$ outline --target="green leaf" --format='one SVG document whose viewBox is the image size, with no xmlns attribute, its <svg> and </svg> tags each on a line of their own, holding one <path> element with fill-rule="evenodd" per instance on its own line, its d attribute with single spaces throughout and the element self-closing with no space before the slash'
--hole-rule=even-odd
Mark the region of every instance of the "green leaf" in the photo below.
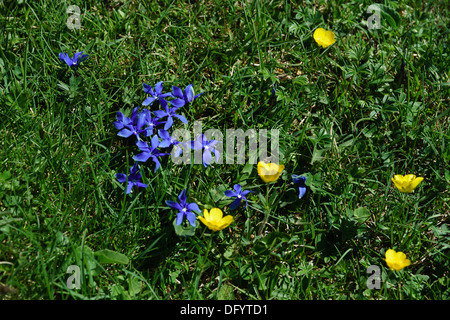
<svg viewBox="0 0 450 320">
<path fill-rule="evenodd" d="M 76 248 L 75 248 L 74 252 L 77 263 L 83 261 L 85 266 L 86 266 L 86 269 L 90 272 L 96 268 L 97 264 L 95 260 L 94 254 L 91 248 L 85 245 L 83 246 L 81 245 Z"/>
<path fill-rule="evenodd" d="M 253 170 L 254 166 L 255 165 L 249 162 L 247 163 L 246 163 L 242 170 L 242 175 L 246 175 L 247 177 L 250 176 Z"/>
<path fill-rule="evenodd" d="M 115 284 L 109 287 L 109 288 L 112 300 L 113 299 L 130 300 L 131 298 L 128 293 L 123 286 Z"/>
<path fill-rule="evenodd" d="M 133 297 L 139 294 L 141 291 L 143 283 L 140 279 L 133 275 L 130 275 L 127 280 L 128 284 L 128 291 L 131 297 L 132 296 Z"/>
<path fill-rule="evenodd" d="M 370 216 L 370 212 L 367 208 L 363 207 L 359 207 L 353 211 L 353 214 L 357 221 L 363 223 L 361 222 L 365 222 Z"/>
<path fill-rule="evenodd" d="M 381 4 L 377 4 L 380 9 L 381 13 L 381 17 L 382 21 L 383 19 L 387 21 L 391 28 L 397 28 L 399 27 L 401 23 L 401 19 L 399 14 L 393 9 L 385 5 Z"/>
<path fill-rule="evenodd" d="M 181 237 L 189 237 L 194 235 L 195 233 L 196 228 L 200 225 L 199 224 L 198 220 L 196 220 L 195 225 L 195 227 L 194 227 L 188 223 L 186 226 L 183 222 L 179 225 L 176 224 L 176 217 L 173 222 L 174 229 L 176 234 Z"/>
<path fill-rule="evenodd" d="M 308 84 L 308 77 L 305 75 L 301 75 L 299 76 L 294 79 L 293 78 L 293 83 L 297 85 L 302 85 L 300 86 Z"/>
<path fill-rule="evenodd" d="M 218 300 L 234 300 L 235 298 L 233 291 L 233 287 L 225 283 L 222 283 L 218 290 L 217 297 Z"/>
<path fill-rule="evenodd" d="M 213 188 L 210 189 L 209 193 L 214 203 L 217 203 L 219 201 L 223 198 L 224 198 L 224 192 L 228 189 L 223 185 L 218 185 L 217 187 Z"/>
<path fill-rule="evenodd" d="M 323 160 L 324 156 L 322 155 L 328 150 L 324 149 L 319 150 L 316 146 L 313 151 L 313 152 L 310 164 L 314 164 L 315 162 Z"/>
<path fill-rule="evenodd" d="M 69 91 L 70 90 L 68 85 L 60 81 L 59 80 L 57 86 L 63 90 L 65 91 Z"/>
<path fill-rule="evenodd" d="M 4 183 L 11 178 L 12 175 L 11 174 L 9 171 L 3 171 L 0 175 L 0 183 Z"/>
<path fill-rule="evenodd" d="M 94 254 L 98 262 L 102 264 L 111 264 L 115 263 L 122 264 L 128 264 L 129 262 L 129 258 L 125 255 L 115 251 L 107 249 L 105 249 L 94 252 Z"/>
</svg>

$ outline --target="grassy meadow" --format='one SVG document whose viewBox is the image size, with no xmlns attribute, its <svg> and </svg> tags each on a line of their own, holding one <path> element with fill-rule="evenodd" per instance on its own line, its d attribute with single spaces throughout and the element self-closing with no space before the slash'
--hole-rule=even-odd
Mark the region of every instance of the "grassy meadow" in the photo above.
<svg viewBox="0 0 450 320">
<path fill-rule="evenodd" d="M 0 4 L 0 299 L 39 300 L 102 299 L 223 300 L 448 300 L 450 296 L 450 114 L 450 15 L 448 1 L 379 0 L 378 11 L 366 10 L 375 2 L 350 0 L 264 1 L 191 0 L 29 1 L 4 0 Z M 114 124 L 119 112 L 131 118 L 133 109 L 156 111 L 159 103 L 142 106 L 149 95 L 143 89 L 143 82 L 153 87 L 162 80 L 164 94 L 176 86 L 183 89 L 190 84 L 199 96 L 176 111 L 187 119 L 186 124 L 175 117 L 169 132 L 179 128 L 194 133 L 194 124 L 201 122 L 202 130 L 268 130 L 270 147 L 271 129 L 279 133 L 279 163 L 285 166 L 278 179 L 266 184 L 258 174 L 256 163 L 241 163 L 177 164 L 168 155 L 159 157 L 160 167 L 155 171 L 155 161 L 140 162 L 141 181 L 148 185 L 126 193 L 126 183 L 119 182 L 115 174 L 129 174 L 139 152 L 135 136 L 123 138 Z M 234 221 L 222 230 L 212 231 L 197 218 L 194 229 L 185 218 L 176 226 L 177 211 L 165 203 L 176 200 L 185 189 L 188 203 L 196 203 L 201 211 L 219 208 Z M 391 179 L 408 173 L 424 179 L 411 193 L 400 192 Z M 392 270 L 384 261 L 387 249 L 403 252 L 412 263 L 400 270 Z M 236 184 L 251 192 L 236 210 L 229 209 L 234 200 L 224 194 Z M 323 49 L 312 36 L 317 28 L 334 31 L 336 42 Z M 81 52 L 89 58 L 73 68 L 59 59 L 59 54 Z M 293 182 L 292 174 L 306 177 L 304 195 L 299 197 L 299 185 Z M 379 17 L 379 24 L 373 27 L 366 22 Z M 150 137 L 140 137 L 150 144 Z"/>
</svg>

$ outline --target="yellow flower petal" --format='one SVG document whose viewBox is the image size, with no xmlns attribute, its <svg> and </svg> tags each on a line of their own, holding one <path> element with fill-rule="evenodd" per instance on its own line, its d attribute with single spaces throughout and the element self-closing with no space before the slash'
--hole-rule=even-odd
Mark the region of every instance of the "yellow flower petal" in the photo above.
<svg viewBox="0 0 450 320">
<path fill-rule="evenodd" d="M 411 192 L 416 188 L 421 181 L 423 181 L 424 178 L 422 177 L 417 177 L 419 178 L 415 178 L 413 181 L 412 180 L 410 184 L 411 188 Z"/>
<path fill-rule="evenodd" d="M 233 217 L 230 215 L 228 215 L 224 217 L 223 218 L 221 221 L 220 230 L 221 230 L 229 226 L 233 221 Z"/>
<path fill-rule="evenodd" d="M 204 209 L 203 213 L 204 219 L 209 221 L 210 219 L 210 214 L 208 210 L 206 209 Z"/>
<path fill-rule="evenodd" d="M 212 221 L 216 222 L 220 222 L 223 216 L 223 214 L 221 210 L 217 208 L 214 208 L 210 210 L 209 220 Z"/>
<path fill-rule="evenodd" d="M 205 217 L 199 216 L 198 215 L 198 219 L 209 228 L 211 229 L 210 226 L 209 221 L 204 218 Z"/>
</svg>

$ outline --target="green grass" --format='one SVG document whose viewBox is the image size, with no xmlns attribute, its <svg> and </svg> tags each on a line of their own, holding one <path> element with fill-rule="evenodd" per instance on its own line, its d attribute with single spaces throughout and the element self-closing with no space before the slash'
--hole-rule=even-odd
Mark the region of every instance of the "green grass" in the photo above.
<svg viewBox="0 0 450 320">
<path fill-rule="evenodd" d="M 449 223 L 450 141 L 449 120 L 450 22 L 447 1 L 384 1 L 380 29 L 368 30 L 366 23 L 370 1 L 118 1 L 74 1 L 61 4 L 48 1 L 2 1 L 0 11 L 0 298 L 12 299 L 449 299 L 450 239 Z M 253 166 L 238 164 L 176 165 L 167 158 L 155 174 L 152 165 L 141 167 L 147 188 L 127 196 L 113 175 L 128 171 L 136 150 L 134 144 L 118 136 L 113 124 L 118 110 L 128 114 L 146 98 L 141 83 L 153 84 L 163 79 L 165 89 L 193 84 L 196 92 L 206 92 L 183 112 L 192 131 L 195 120 L 202 121 L 203 129 L 279 129 L 281 161 L 287 166 L 279 180 L 270 187 L 271 213 L 261 235 L 258 231 L 264 218 L 265 186 Z M 182 189 L 187 189 L 188 199 L 203 208 L 219 207 L 236 219 L 230 227 L 213 234 L 201 224 L 190 238 L 176 236 L 172 223 L 176 213 L 165 205 L 165 200 L 175 200 Z M 252 190 L 247 210 L 226 210 L 231 201 L 222 194 L 237 182 Z M 411 173 L 425 178 L 413 194 L 401 194 L 391 183 L 392 175 Z M 389 270 L 382 258 L 389 247 L 404 252 L 413 264 L 398 272 Z M 82 51 L 90 55 L 76 72 L 58 61 L 58 53 Z M 318 48 L 311 35 L 318 26 L 335 32 L 337 42 L 326 49 Z M 79 5 L 82 14 L 81 29 L 68 30 L 66 6 Z M 66 284 L 69 265 L 80 266 L 81 289 L 69 289 Z M 308 175 L 308 193 L 300 200 L 290 174 Z M 369 265 L 381 267 L 381 289 L 367 289 Z M 101 263 L 99 253 L 106 249 L 125 255 L 129 260 L 121 263 Z"/>
</svg>

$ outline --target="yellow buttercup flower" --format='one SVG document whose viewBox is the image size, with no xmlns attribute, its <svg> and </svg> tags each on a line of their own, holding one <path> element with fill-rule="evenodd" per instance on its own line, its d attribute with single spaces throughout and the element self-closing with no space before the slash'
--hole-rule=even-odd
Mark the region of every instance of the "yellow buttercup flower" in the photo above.
<svg viewBox="0 0 450 320">
<path fill-rule="evenodd" d="M 218 231 L 223 229 L 229 226 L 233 221 L 233 217 L 230 215 L 223 217 L 223 213 L 220 209 L 216 208 L 212 208 L 208 213 L 208 210 L 204 208 L 203 217 L 199 216 L 198 217 L 199 220 L 204 224 L 211 230 L 214 231 Z"/>
<path fill-rule="evenodd" d="M 276 181 L 279 177 L 284 168 L 284 165 L 280 165 L 273 163 L 265 163 L 261 161 L 257 163 L 257 170 L 258 174 L 262 179 L 263 181 L 267 183 Z"/>
<path fill-rule="evenodd" d="M 409 174 L 404 176 L 402 175 L 396 175 L 391 179 L 394 184 L 398 189 L 401 192 L 410 193 L 414 192 L 413 191 L 424 178 L 420 177 L 416 177 L 416 176 L 412 174 Z"/>
<path fill-rule="evenodd" d="M 330 31 L 326 31 L 326 30 L 322 28 L 319 28 L 314 31 L 313 37 L 319 46 L 326 48 L 331 45 L 336 41 L 334 32 Z"/>
<path fill-rule="evenodd" d="M 410 265 L 411 261 L 405 257 L 407 256 L 402 252 L 396 252 L 396 251 L 392 249 L 388 249 L 385 254 L 385 260 L 387 265 L 391 270 L 395 270 L 398 271 Z"/>
</svg>

